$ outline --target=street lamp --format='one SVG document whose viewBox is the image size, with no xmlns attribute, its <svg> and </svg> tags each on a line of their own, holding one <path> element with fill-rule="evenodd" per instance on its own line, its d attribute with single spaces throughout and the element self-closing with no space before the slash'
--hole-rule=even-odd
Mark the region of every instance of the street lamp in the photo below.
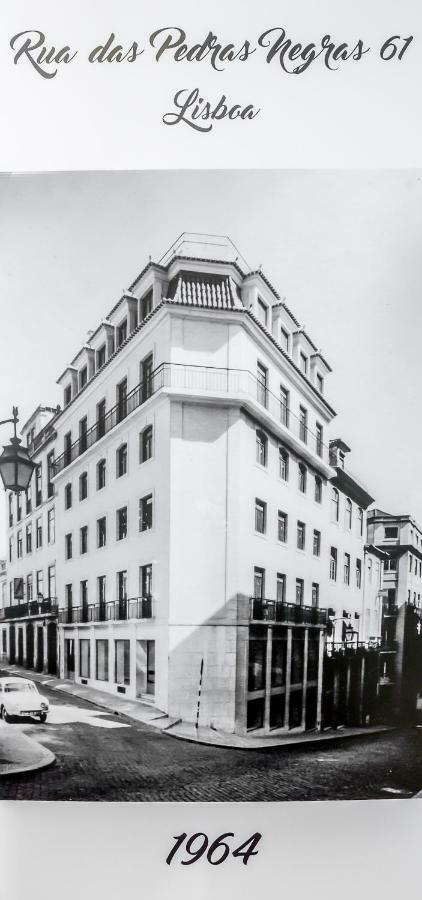
<svg viewBox="0 0 422 900">
<path fill-rule="evenodd" d="M 14 429 L 14 435 L 10 440 L 10 444 L 5 446 L 0 457 L 0 473 L 5 490 L 9 490 L 18 493 L 26 490 L 29 484 L 35 465 L 29 457 L 27 450 L 20 446 L 21 442 L 16 433 L 16 427 L 18 420 L 18 408 L 14 406 L 12 410 L 13 418 L 0 421 L 0 425 L 9 423 L 13 423 Z"/>
</svg>

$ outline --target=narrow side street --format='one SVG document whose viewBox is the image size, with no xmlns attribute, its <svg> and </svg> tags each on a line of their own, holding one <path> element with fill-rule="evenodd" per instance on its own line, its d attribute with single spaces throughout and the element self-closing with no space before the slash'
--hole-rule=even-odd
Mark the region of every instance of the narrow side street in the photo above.
<svg viewBox="0 0 422 900">
<path fill-rule="evenodd" d="M 422 788 L 422 733 L 414 728 L 361 739 L 332 741 L 319 747 L 279 749 L 265 752 L 222 749 L 198 745 L 175 739 L 152 728 L 122 716 L 111 715 L 93 704 L 50 689 L 44 684 L 43 689 L 51 704 L 50 718 L 44 726 L 35 721 L 2 723 L 0 727 L 20 730 L 55 753 L 57 761 L 51 768 L 31 774 L 5 778 L 0 781 L 0 799 L 21 800 L 176 801 L 257 801 L 409 798 Z"/>
</svg>

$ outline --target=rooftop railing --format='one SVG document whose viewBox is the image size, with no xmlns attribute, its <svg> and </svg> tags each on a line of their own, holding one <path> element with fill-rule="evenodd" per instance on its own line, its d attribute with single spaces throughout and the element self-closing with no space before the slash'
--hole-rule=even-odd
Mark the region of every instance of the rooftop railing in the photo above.
<svg viewBox="0 0 422 900">
<path fill-rule="evenodd" d="M 323 608 L 306 606 L 274 600 L 255 597 L 250 597 L 250 620 L 256 622 L 264 622 L 268 621 L 283 624 L 306 625 L 317 625 L 326 626 L 328 617 L 328 610 Z"/>
<path fill-rule="evenodd" d="M 320 434 L 315 434 L 307 425 L 303 418 L 296 416 L 288 407 L 282 397 L 278 397 L 268 390 L 266 386 L 248 370 L 164 363 L 155 369 L 150 376 L 139 384 L 76 440 L 52 463 L 52 473 L 54 477 L 70 464 L 160 390 L 164 388 L 239 396 L 243 394 L 254 400 L 268 412 L 286 430 L 286 435 L 291 434 L 301 441 L 303 445 L 327 464 L 329 463 L 329 447 L 324 443 Z"/>
</svg>

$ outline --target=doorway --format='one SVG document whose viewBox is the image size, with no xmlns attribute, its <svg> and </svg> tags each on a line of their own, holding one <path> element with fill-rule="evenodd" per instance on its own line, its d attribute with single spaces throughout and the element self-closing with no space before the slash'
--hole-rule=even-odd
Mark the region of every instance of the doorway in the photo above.
<svg viewBox="0 0 422 900">
<path fill-rule="evenodd" d="M 44 657 L 44 630 L 42 626 L 37 626 L 37 642 L 36 665 L 36 669 L 39 673 L 43 671 Z"/>
<path fill-rule="evenodd" d="M 152 698 L 155 694 L 155 640 L 136 640 L 136 697 L 148 695 Z"/>
<path fill-rule="evenodd" d="M 75 672 L 75 643 L 74 639 L 65 639 L 64 643 L 65 655 L 65 678 L 67 679 L 74 680 Z"/>
<path fill-rule="evenodd" d="M 27 648 L 26 659 L 26 663 L 27 667 L 32 669 L 34 666 L 34 626 L 32 622 L 29 622 L 26 627 L 26 642 Z"/>
<path fill-rule="evenodd" d="M 17 659 L 18 665 L 23 665 L 24 661 L 24 639 L 23 628 L 18 628 L 18 650 Z"/>
</svg>

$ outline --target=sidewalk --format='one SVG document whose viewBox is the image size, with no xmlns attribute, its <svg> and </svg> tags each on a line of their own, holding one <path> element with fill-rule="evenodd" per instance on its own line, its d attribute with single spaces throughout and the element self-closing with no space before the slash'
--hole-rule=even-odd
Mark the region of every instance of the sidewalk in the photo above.
<svg viewBox="0 0 422 900">
<path fill-rule="evenodd" d="M 42 745 L 4 723 L 0 721 L 0 777 L 35 771 L 52 765 L 55 761 L 55 755 Z"/>
<path fill-rule="evenodd" d="M 369 736 L 393 730 L 391 726 L 373 726 L 350 728 L 345 727 L 319 732 L 310 732 L 291 734 L 273 732 L 268 735 L 236 735 L 201 726 L 197 730 L 194 724 L 170 717 L 166 713 L 154 706 L 143 702 L 125 699 L 100 690 L 41 673 L 35 673 L 15 665 L 2 668 L 8 672 L 30 678 L 38 683 L 58 692 L 71 695 L 95 704 L 110 714 L 122 715 L 165 732 L 170 736 L 179 739 L 218 747 L 248 750 L 260 750 L 317 744 L 329 741 Z"/>
</svg>

